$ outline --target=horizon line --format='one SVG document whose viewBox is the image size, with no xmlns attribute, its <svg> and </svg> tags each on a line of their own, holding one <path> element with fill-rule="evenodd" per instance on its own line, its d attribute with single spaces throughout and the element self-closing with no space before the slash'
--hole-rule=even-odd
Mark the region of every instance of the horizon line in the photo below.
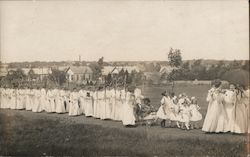
<svg viewBox="0 0 250 157">
<path fill-rule="evenodd" d="M 99 60 L 80 60 L 82 61 L 76 60 L 59 60 L 61 61 L 49 60 L 48 61 L 42 60 L 26 61 L 18 61 L 4 62 L 0 60 L 1 64 L 19 63 L 22 63 L 26 62 L 30 63 L 35 62 L 96 62 Z M 124 60 L 104 60 L 104 62 L 170 62 L 167 60 L 126 60 L 128 61 Z M 196 59 L 185 59 L 181 60 L 184 61 L 201 60 L 205 60 L 222 61 L 245 61 L 250 60 L 249 58 L 247 59 L 205 59 L 200 58 Z"/>
</svg>

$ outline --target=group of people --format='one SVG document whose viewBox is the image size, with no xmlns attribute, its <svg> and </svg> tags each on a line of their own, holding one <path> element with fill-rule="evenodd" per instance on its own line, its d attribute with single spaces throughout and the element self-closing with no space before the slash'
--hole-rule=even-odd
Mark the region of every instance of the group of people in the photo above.
<svg viewBox="0 0 250 157">
<path fill-rule="evenodd" d="M 96 90 L 77 90 L 75 89 L 72 91 L 60 89 L 47 89 L 47 90 L 43 88 L 39 89 L 18 89 L 0 88 L 0 97 L 1 99 L 0 108 L 7 109 L 29 110 L 33 112 L 42 112 L 44 111 L 50 113 L 67 113 L 71 116 L 75 116 L 84 114 L 86 117 L 90 117 L 99 118 L 103 120 L 108 119 L 119 121 L 122 121 L 123 125 L 127 126 L 130 125 L 134 125 L 137 117 L 135 113 L 136 107 L 139 108 L 138 104 L 142 104 L 143 97 L 140 89 L 136 88 L 133 92 L 126 91 L 125 89 L 118 89 L 110 88 L 108 89 L 100 88 Z"/>
<path fill-rule="evenodd" d="M 218 133 L 223 132 L 229 132 L 241 134 L 244 133 L 250 133 L 250 120 L 249 93 L 249 89 L 244 89 L 242 86 L 231 83 L 229 89 L 221 89 L 221 80 L 217 80 L 212 83 L 212 88 L 208 92 L 207 101 L 209 102 L 207 112 L 202 129 L 203 131 L 208 132 L 214 132 Z"/>
<path fill-rule="evenodd" d="M 138 88 L 128 91 L 123 88 L 100 87 L 94 90 L 75 89 L 72 91 L 61 89 L 46 89 L 42 88 L 32 89 L 20 89 L 0 88 L 0 108 L 5 109 L 29 110 L 33 112 L 66 113 L 70 116 L 76 116 L 84 114 L 87 117 L 91 117 L 98 118 L 103 120 L 108 119 L 122 122 L 124 126 L 135 126 L 137 122 L 150 122 L 150 125 L 160 119 L 162 119 L 160 123 L 162 127 L 166 127 L 166 122 L 171 127 L 175 126 L 181 129 L 185 129 L 187 130 L 200 128 L 199 124 L 203 118 L 200 112 L 200 107 L 195 97 L 188 97 L 184 92 L 178 96 L 174 94 L 166 91 L 162 93 L 161 105 L 157 111 L 150 103 L 150 99 L 144 97 L 140 89 Z M 249 89 L 245 90 L 239 86 L 230 83 L 230 89 L 221 89 L 221 81 L 217 80 L 212 82 L 212 87 L 208 92 L 207 100 L 208 102 L 208 107 L 202 128 L 202 131 L 207 132 L 214 132 L 218 133 L 222 132 L 243 133 L 250 133 L 250 124 Z"/>
<path fill-rule="evenodd" d="M 185 93 L 181 94 L 177 97 L 174 93 L 169 93 L 166 91 L 162 93 L 161 105 L 156 114 L 156 117 L 162 119 L 161 124 L 162 128 L 166 126 L 166 121 L 168 121 L 170 127 L 173 127 L 173 123 L 179 128 L 188 130 L 191 129 L 198 129 L 199 127 L 199 123 L 202 119 L 202 114 L 198 111 L 200 110 L 200 106 L 199 106 L 196 98 L 194 97 L 189 98 Z"/>
</svg>

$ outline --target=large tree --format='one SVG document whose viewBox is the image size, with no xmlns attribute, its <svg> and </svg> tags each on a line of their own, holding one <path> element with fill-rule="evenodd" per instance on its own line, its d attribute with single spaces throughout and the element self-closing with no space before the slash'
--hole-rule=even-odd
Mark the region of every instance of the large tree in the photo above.
<svg viewBox="0 0 250 157">
<path fill-rule="evenodd" d="M 182 58 L 180 49 L 175 49 L 171 48 L 168 54 L 169 65 L 172 67 L 177 68 L 179 68 L 182 64 Z M 169 77 L 168 75 L 168 80 L 173 82 L 172 87 L 172 92 L 174 89 L 174 82 L 177 78 L 179 75 L 179 70 L 173 69 L 173 70 L 170 75 Z"/>
<path fill-rule="evenodd" d="M 171 48 L 168 54 L 169 65 L 173 67 L 177 67 L 181 66 L 182 62 L 182 58 L 180 49 L 175 49 Z"/>
<path fill-rule="evenodd" d="M 26 79 L 26 75 L 24 73 L 21 69 L 16 69 L 18 70 L 13 71 L 15 70 L 9 72 L 6 77 L 6 78 L 12 86 L 16 87 L 20 87 L 19 86 L 22 82 L 22 81 Z"/>
</svg>

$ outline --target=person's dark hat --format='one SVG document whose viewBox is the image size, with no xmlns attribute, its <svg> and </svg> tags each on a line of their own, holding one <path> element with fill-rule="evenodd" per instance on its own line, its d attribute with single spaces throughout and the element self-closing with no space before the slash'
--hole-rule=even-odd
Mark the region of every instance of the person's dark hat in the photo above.
<svg viewBox="0 0 250 157">
<path fill-rule="evenodd" d="M 165 91 L 160 95 L 164 96 L 167 96 L 167 91 Z"/>
</svg>

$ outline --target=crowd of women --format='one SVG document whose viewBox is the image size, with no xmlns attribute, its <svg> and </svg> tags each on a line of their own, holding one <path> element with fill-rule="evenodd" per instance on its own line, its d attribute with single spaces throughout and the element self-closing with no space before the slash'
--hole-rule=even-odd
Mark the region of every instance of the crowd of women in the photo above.
<svg viewBox="0 0 250 157">
<path fill-rule="evenodd" d="M 108 89 L 100 88 L 97 90 L 80 90 L 78 91 L 75 89 L 72 91 L 60 89 L 49 89 L 47 90 L 43 88 L 39 89 L 18 89 L 0 88 L 0 94 L 1 99 L 0 108 L 6 109 L 29 110 L 33 112 L 42 112 L 44 111 L 50 113 L 67 113 L 71 116 L 75 116 L 83 114 L 88 117 L 93 117 L 103 119 L 109 119 L 113 120 L 122 121 L 124 125 L 135 125 L 136 117 L 134 113 L 134 109 L 135 103 L 140 104 L 143 97 L 140 89 L 136 88 L 133 93 L 126 91 L 123 89 Z"/>
<path fill-rule="evenodd" d="M 189 129 L 200 128 L 199 124 L 203 117 L 199 111 L 200 107 L 195 97 L 189 98 L 184 92 L 177 97 L 174 93 L 170 93 L 166 91 L 162 93 L 161 105 L 158 110 L 154 110 L 154 106 L 150 105 L 150 100 L 142 95 L 141 90 L 137 88 L 131 91 L 128 91 L 123 88 L 118 89 L 110 88 L 100 88 L 96 90 L 82 90 L 84 89 L 70 91 L 61 89 L 18 89 L 0 88 L 0 97 L 1 99 L 0 108 L 5 109 L 29 110 L 33 112 L 64 113 L 68 113 L 69 116 L 75 116 L 83 114 L 87 117 L 92 117 L 102 119 L 102 120 L 109 119 L 117 121 L 122 121 L 123 125 L 128 126 L 134 126 L 137 121 L 155 122 L 159 119 L 161 119 L 161 126 L 166 128 L 166 121 L 171 127 L 175 126 L 179 128 L 189 130 Z M 206 132 L 215 132 L 250 133 L 249 89 L 245 90 L 231 83 L 229 89 L 222 89 L 220 80 L 212 81 L 212 87 L 208 92 L 207 100 L 209 104 L 203 125 L 202 130 Z"/>
<path fill-rule="evenodd" d="M 243 86 L 237 85 L 231 83 L 229 89 L 221 89 L 221 80 L 217 80 L 212 82 L 212 88 L 208 92 L 207 101 L 209 102 L 206 116 L 204 122 L 202 130 L 206 132 L 222 132 L 243 133 L 250 133 L 250 126 L 249 93 L 249 89 L 244 89 Z"/>
<path fill-rule="evenodd" d="M 249 89 L 250 88 L 246 89 L 242 86 L 231 83 L 228 89 L 222 89 L 221 82 L 220 80 L 215 80 L 211 82 L 212 87 L 208 92 L 207 98 L 208 106 L 207 111 L 202 128 L 202 131 L 209 133 L 223 133 L 228 132 L 235 133 L 239 134 L 250 133 L 250 122 Z M 195 97 L 190 98 L 189 99 L 185 93 L 179 95 L 179 99 L 173 94 L 167 94 L 167 92 L 162 93 L 163 97 L 161 101 L 161 106 L 157 112 L 157 117 L 164 120 L 160 124 L 164 126 L 166 121 L 169 121 L 170 125 L 174 122 L 176 122 L 176 126 L 180 128 L 189 130 L 190 128 L 199 127 L 198 122 L 202 119 L 202 115 L 199 111 L 200 108 Z"/>
</svg>

